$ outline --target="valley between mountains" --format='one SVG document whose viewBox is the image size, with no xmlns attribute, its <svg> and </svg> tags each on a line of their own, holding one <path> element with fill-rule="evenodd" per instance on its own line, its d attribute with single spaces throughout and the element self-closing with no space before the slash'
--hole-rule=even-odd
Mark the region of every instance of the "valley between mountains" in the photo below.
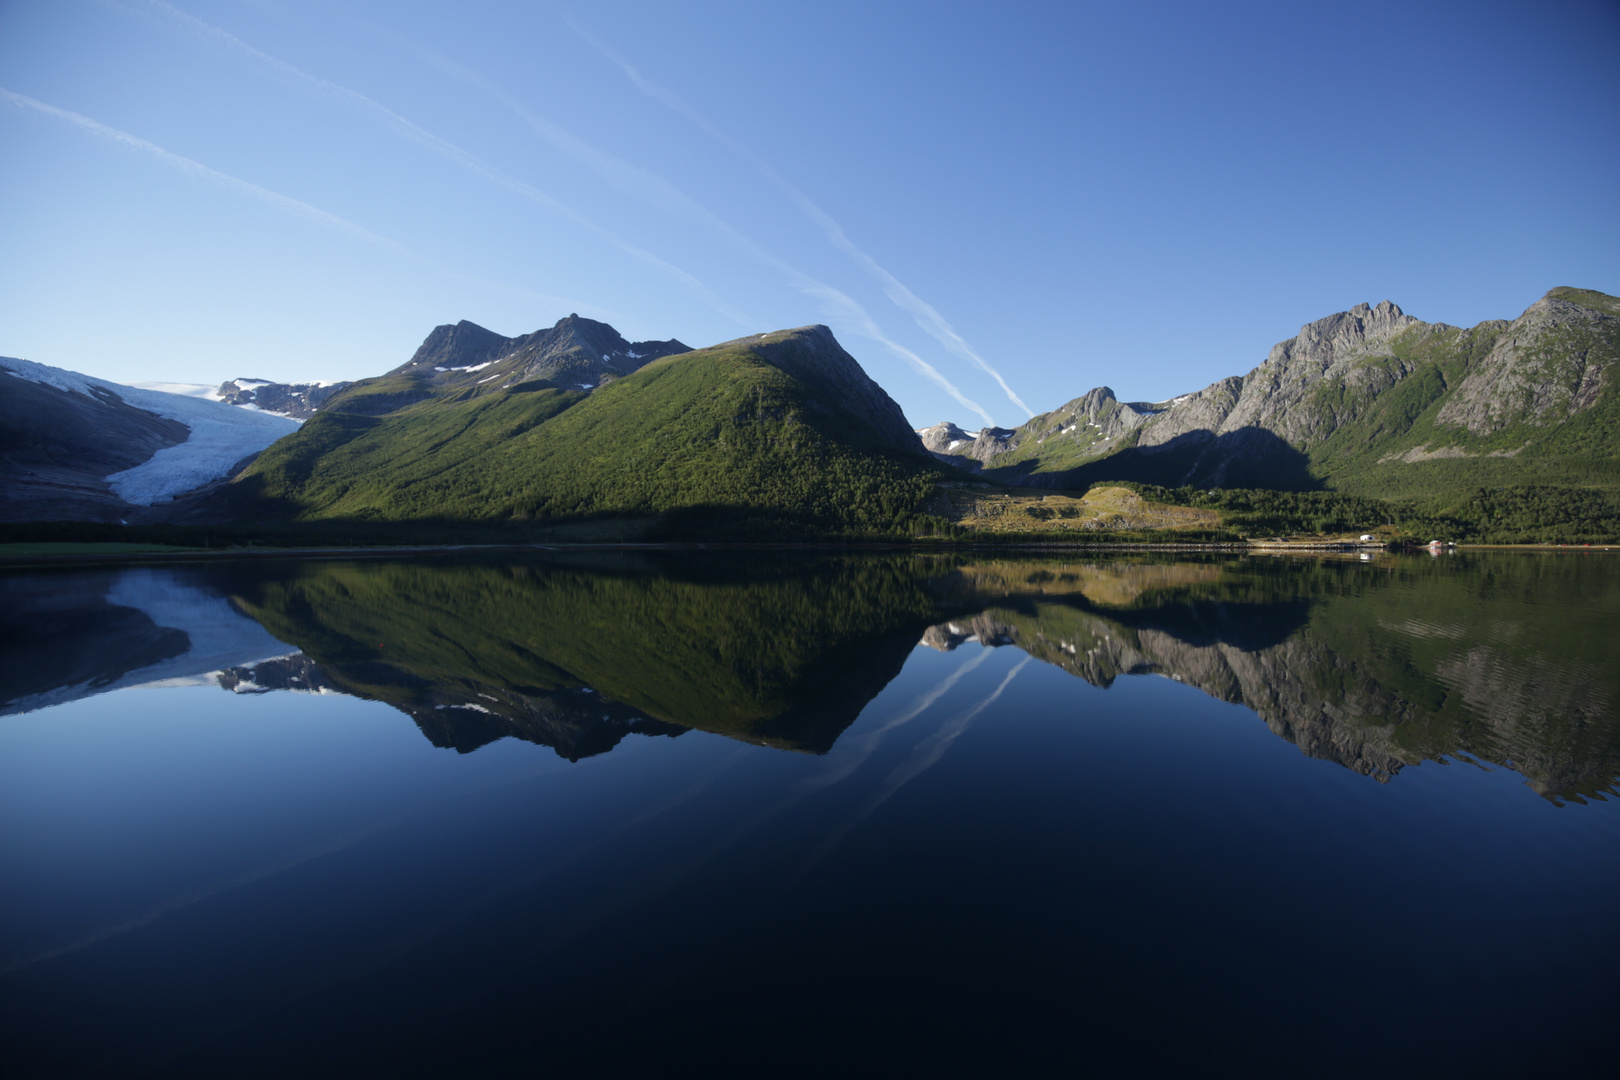
<svg viewBox="0 0 1620 1080">
<path fill-rule="evenodd" d="M 511 339 L 465 321 L 435 328 L 410 360 L 383 375 L 350 383 L 288 385 L 250 378 L 176 394 L 116 385 L 24 361 L 0 359 L 0 517 L 12 538 L 194 538 L 200 530 L 246 543 L 899 540 L 1233 540 L 1279 535 L 1576 543 L 1620 538 L 1620 299 L 1588 290 L 1556 287 L 1515 318 L 1464 328 L 1414 319 L 1389 301 L 1309 322 L 1252 370 L 1159 403 L 1122 402 L 1104 385 L 1012 429 L 966 430 L 948 421 L 918 430 L 824 325 L 774 331 L 695 350 L 676 340 L 629 342 L 606 324 L 570 315 L 551 328 Z"/>
</svg>

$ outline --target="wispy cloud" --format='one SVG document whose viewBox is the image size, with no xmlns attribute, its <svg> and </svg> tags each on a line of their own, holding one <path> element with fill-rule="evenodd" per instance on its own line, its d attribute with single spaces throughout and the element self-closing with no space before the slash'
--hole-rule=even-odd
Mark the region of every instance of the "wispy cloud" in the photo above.
<svg viewBox="0 0 1620 1080">
<path fill-rule="evenodd" d="M 798 188 L 774 169 L 769 163 L 725 133 L 676 94 L 652 80 L 621 55 L 608 48 L 565 13 L 559 12 L 560 17 L 580 38 L 617 67 L 644 93 L 681 115 L 733 153 L 749 163 L 821 229 L 831 244 L 877 280 L 890 300 L 913 316 L 918 325 L 953 353 L 992 377 L 1011 401 L 1033 417 L 1034 411 L 1015 393 L 1000 372 L 975 351 L 933 306 L 925 302 L 849 238 L 843 227 Z"/>
<path fill-rule="evenodd" d="M 595 234 L 615 248 L 676 280 L 688 293 L 741 326 L 752 328 L 758 322 L 729 304 L 693 274 L 620 237 L 545 192 L 497 169 L 460 147 L 429 132 L 366 95 L 285 62 L 249 45 L 228 32 L 193 16 L 165 0 L 144 0 L 144 5 L 207 44 L 231 52 L 308 93 L 341 105 L 400 137 L 418 145 L 493 184 L 534 203 Z"/>
</svg>

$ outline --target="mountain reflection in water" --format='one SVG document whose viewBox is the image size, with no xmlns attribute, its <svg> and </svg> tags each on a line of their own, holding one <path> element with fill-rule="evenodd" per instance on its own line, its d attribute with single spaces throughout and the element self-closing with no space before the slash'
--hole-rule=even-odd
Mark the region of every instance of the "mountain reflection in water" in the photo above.
<svg viewBox="0 0 1620 1080">
<path fill-rule="evenodd" d="M 492 1076 L 917 1072 L 929 1075 L 1201 1075 L 1218 1062 L 1263 1077 L 1588 1075 L 1613 1059 L 1620 865 L 1616 680 L 1609 635 L 1620 614 L 1620 561 L 1572 554 L 1293 559 L 1011 558 L 981 554 L 665 553 L 231 562 L 0 576 L 0 1074 L 13 1077 Z"/>
<path fill-rule="evenodd" d="M 965 641 L 1013 647 L 1101 688 L 1123 675 L 1162 675 L 1249 709 L 1305 753 L 1385 782 L 1409 764 L 1461 755 L 1510 766 L 1557 803 L 1609 792 L 1620 769 L 1620 678 L 1608 637 L 1620 604 L 1620 565 L 1597 558 L 1489 554 L 1354 561 L 1342 559 L 981 559 L 964 556 L 663 554 L 219 564 L 176 569 L 16 575 L 2 579 L 0 715 L 129 685 L 202 678 L 234 692 L 333 692 L 386 702 L 410 716 L 433 744 L 467 753 L 504 736 L 531 741 L 574 761 L 610 750 L 628 735 L 675 736 L 694 728 L 777 749 L 824 754 L 902 668 L 918 643 L 947 652 Z"/>
</svg>

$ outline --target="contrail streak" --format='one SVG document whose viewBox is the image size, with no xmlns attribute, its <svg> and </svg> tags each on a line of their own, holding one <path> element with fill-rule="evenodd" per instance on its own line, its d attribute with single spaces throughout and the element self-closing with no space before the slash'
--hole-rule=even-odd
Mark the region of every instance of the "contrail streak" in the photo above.
<svg viewBox="0 0 1620 1080">
<path fill-rule="evenodd" d="M 597 172 L 620 190 L 646 197 L 666 210 L 679 210 L 707 222 L 757 258 L 786 275 L 798 290 L 823 300 L 847 316 L 860 333 L 886 347 L 988 424 L 995 423 L 990 415 L 917 354 L 887 337 L 863 307 L 845 294 L 796 270 L 763 250 L 660 177 L 602 152 L 530 111 L 478 74 L 417 47 L 405 45 L 433 66 L 498 98 L 546 141 Z M 739 324 L 753 328 L 758 322 L 723 301 L 695 276 L 620 238 L 544 192 L 501 172 L 459 147 L 431 133 L 361 93 L 315 75 L 254 48 L 228 32 L 191 15 L 165 0 L 145 0 L 145 4 L 204 40 L 242 55 L 287 81 L 353 109 L 391 131 L 459 165 L 486 180 L 545 207 L 591 231 L 619 249 L 675 278 L 693 295 Z"/>
<path fill-rule="evenodd" d="M 879 282 L 891 300 L 914 317 L 918 325 L 949 350 L 992 377 L 1011 401 L 1034 417 L 1034 411 L 1014 392 L 1000 372 L 980 356 L 936 309 L 917 296 L 884 267 L 850 240 L 842 226 L 767 162 L 732 138 L 674 93 L 644 75 L 624 57 L 606 47 L 561 10 L 558 16 L 583 40 L 622 71 L 639 90 L 678 113 L 756 169 L 824 232 L 832 246 L 844 252 Z"/>
<path fill-rule="evenodd" d="M 487 181 L 542 206 L 593 233 L 617 249 L 677 280 L 689 293 L 723 315 L 746 328 L 758 323 L 727 303 L 692 274 L 634 244 L 629 243 L 543 191 L 507 175 L 459 147 L 431 133 L 365 95 L 280 60 L 253 47 L 224 30 L 195 17 L 165 0 L 145 0 L 145 4 L 209 43 L 226 48 L 270 69 L 283 79 L 357 111 L 391 131 L 451 161 Z"/>
<path fill-rule="evenodd" d="M 246 195 L 281 212 L 310 224 L 371 244 L 451 277 L 486 288 L 499 289 L 554 304 L 577 307 L 583 310 L 603 310 L 571 300 L 488 280 L 443 266 L 412 251 L 396 241 L 372 232 L 352 221 L 298 200 L 214 169 L 194 160 L 176 154 L 148 141 L 85 116 L 0 87 L 0 100 L 61 120 L 97 136 L 146 154 L 182 173 Z"/>
<path fill-rule="evenodd" d="M 909 758 L 890 773 L 879 790 L 829 833 L 822 843 L 804 862 L 796 876 L 801 881 L 812 868 L 836 848 L 853 828 L 872 814 L 902 787 L 938 762 L 950 747 L 965 731 L 973 720 L 1000 697 L 1011 682 L 1031 661 L 1032 657 L 1027 656 L 1010 670 L 996 689 L 976 706 L 945 723 L 932 735 L 917 743 Z"/>
<path fill-rule="evenodd" d="M 763 248 L 660 175 L 623 160 L 584 141 L 553 122 L 535 114 L 481 74 L 420 47 L 400 43 L 439 70 L 488 94 L 518 116 L 535 134 L 565 154 L 589 168 L 621 192 L 647 200 L 664 211 L 685 215 L 710 227 L 753 258 L 785 276 L 796 290 L 820 300 L 861 334 L 891 350 L 962 405 L 993 426 L 994 420 L 984 408 L 970 399 L 932 365 L 885 334 L 867 310 L 847 294 L 804 273 Z"/>
<path fill-rule="evenodd" d="M 310 223 L 403 254 L 410 253 L 396 242 L 375 234 L 353 222 L 303 202 L 221 172 L 188 158 L 182 157 L 152 143 L 79 114 L 0 88 L 0 99 L 67 122 L 98 136 L 140 151 L 183 173 L 245 194 L 282 212 Z"/>
</svg>

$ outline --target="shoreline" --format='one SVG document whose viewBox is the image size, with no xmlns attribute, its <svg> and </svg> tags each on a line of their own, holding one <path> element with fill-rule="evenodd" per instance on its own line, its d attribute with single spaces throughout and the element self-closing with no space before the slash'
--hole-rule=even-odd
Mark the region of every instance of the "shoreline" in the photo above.
<svg viewBox="0 0 1620 1080">
<path fill-rule="evenodd" d="M 383 558 L 472 554 L 520 554 L 607 551 L 812 551 L 835 552 L 909 551 L 919 554 L 941 554 L 959 551 L 1045 552 L 1075 555 L 1090 552 L 1177 552 L 1196 554 L 1325 555 L 1430 553 L 1422 544 L 1392 551 L 1388 545 L 1322 541 L 1290 543 L 1162 543 L 1100 542 L 1081 545 L 1037 542 L 968 542 L 926 545 L 876 542 L 853 544 L 824 543 L 636 542 L 618 542 L 428 545 L 388 547 L 340 546 L 276 548 L 259 547 L 111 552 L 74 551 L 12 555 L 0 551 L 0 570 L 63 566 L 280 559 Z M 1620 545 L 1502 544 L 1456 544 L 1448 551 L 1510 551 L 1558 554 L 1620 551 Z"/>
</svg>

